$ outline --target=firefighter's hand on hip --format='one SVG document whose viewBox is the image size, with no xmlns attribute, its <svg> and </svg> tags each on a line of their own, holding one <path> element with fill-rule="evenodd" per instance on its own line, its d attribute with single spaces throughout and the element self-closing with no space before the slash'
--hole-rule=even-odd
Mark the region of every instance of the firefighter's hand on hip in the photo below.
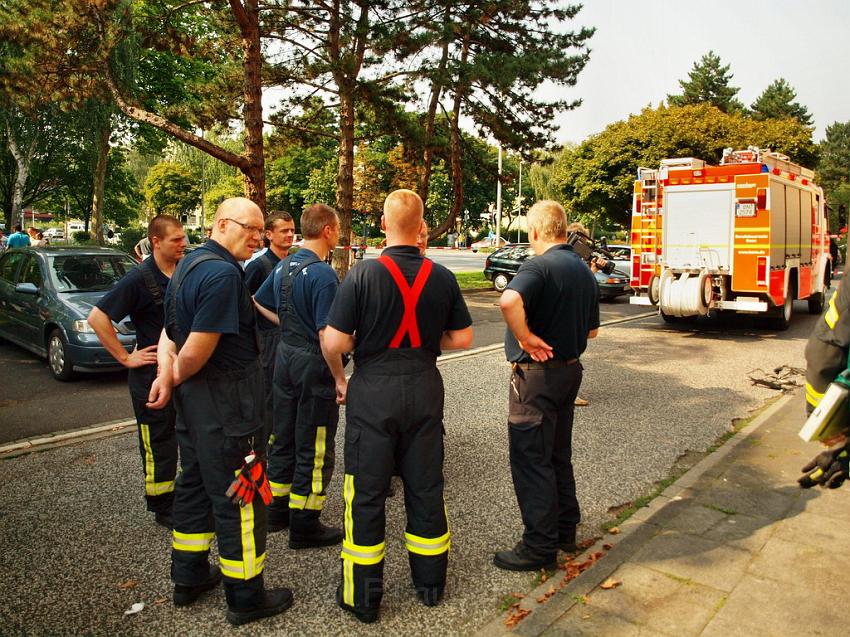
<svg viewBox="0 0 850 637">
<path fill-rule="evenodd" d="M 539 337 L 530 331 L 527 337 L 520 341 L 518 341 L 521 348 L 529 354 L 534 361 L 541 362 L 547 361 L 553 357 L 552 347 Z"/>
</svg>

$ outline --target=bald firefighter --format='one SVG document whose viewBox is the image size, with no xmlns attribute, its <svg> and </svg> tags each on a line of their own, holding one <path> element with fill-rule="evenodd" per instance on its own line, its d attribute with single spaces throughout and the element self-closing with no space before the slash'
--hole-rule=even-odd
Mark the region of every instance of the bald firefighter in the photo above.
<svg viewBox="0 0 850 637">
<path fill-rule="evenodd" d="M 472 341 L 471 318 L 453 274 L 422 256 L 416 242 L 423 224 L 423 201 L 411 190 L 397 190 L 386 198 L 382 223 L 388 245 L 379 259 L 361 262 L 342 282 L 329 315 L 322 348 L 334 377 L 337 401 L 346 403 L 345 466 L 343 493 L 345 505 L 342 557 L 342 582 L 337 591 L 338 605 L 365 623 L 376 621 L 383 592 L 385 504 L 394 467 L 403 479 L 407 522 L 404 536 L 415 590 L 422 603 L 431 607 L 439 602 L 445 587 L 450 536 L 443 496 L 443 383 L 435 362 L 442 350 L 467 349 Z M 355 367 L 349 384 L 346 380 L 340 355 L 353 350 Z"/>
</svg>

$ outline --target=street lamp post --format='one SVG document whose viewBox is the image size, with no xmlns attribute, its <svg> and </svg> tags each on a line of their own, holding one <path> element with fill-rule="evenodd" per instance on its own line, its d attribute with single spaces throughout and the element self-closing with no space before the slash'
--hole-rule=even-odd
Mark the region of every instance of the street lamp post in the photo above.
<svg viewBox="0 0 850 637">
<path fill-rule="evenodd" d="M 498 152 L 498 167 L 497 190 L 496 226 L 496 232 L 495 247 L 500 247 L 501 216 L 502 208 L 502 187 L 501 183 L 502 169 L 502 147 L 499 143 Z"/>
<path fill-rule="evenodd" d="M 521 228 L 522 206 L 522 201 L 523 197 L 522 192 L 522 156 L 520 153 L 519 166 L 518 195 L 517 201 L 518 205 L 517 222 L 518 226 L 517 233 L 517 243 L 521 243 Z"/>
</svg>

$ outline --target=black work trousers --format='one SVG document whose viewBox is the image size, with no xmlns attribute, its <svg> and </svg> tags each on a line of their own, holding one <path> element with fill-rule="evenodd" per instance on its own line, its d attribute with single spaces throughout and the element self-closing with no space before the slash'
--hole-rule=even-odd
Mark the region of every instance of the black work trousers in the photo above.
<svg viewBox="0 0 850 637">
<path fill-rule="evenodd" d="M 274 411 L 273 397 L 274 376 L 277 354 L 277 347 L 280 340 L 280 331 L 275 325 L 274 329 L 262 329 L 258 330 L 260 346 L 260 362 L 263 369 L 265 396 L 264 436 L 267 441 L 272 434 L 274 429 L 273 415 Z"/>
<path fill-rule="evenodd" d="M 385 503 L 394 469 L 398 470 L 404 483 L 404 498 L 407 517 L 405 540 L 414 587 L 422 589 L 442 589 L 445 585 L 450 537 L 443 497 L 443 409 L 444 395 L 443 384 L 433 356 L 419 350 L 397 349 L 388 351 L 355 370 L 348 386 L 346 416 L 344 498 L 345 505 L 342 559 L 342 603 L 357 609 L 377 608 L 382 600 L 385 528 Z"/>
<path fill-rule="evenodd" d="M 128 386 L 138 428 L 139 451 L 141 456 L 145 479 L 145 497 L 148 510 L 157 513 L 169 513 L 172 508 L 178 457 L 178 447 L 175 429 L 175 411 L 172 402 L 162 409 L 152 409 L 147 406 L 151 385 L 156 377 L 156 364 L 130 369 L 128 373 Z"/>
<path fill-rule="evenodd" d="M 230 605 L 249 607 L 261 601 L 262 591 L 261 576 L 264 567 L 266 536 L 266 508 L 258 494 L 251 504 L 243 507 L 233 504 L 225 493 L 243 464 L 244 456 L 253 449 L 257 453 L 264 452 L 263 423 L 263 380 L 261 366 L 257 363 L 246 370 L 228 373 L 207 373 L 203 370 L 175 389 L 174 400 L 177 413 L 177 434 L 180 447 L 182 472 L 176 481 L 171 579 L 177 584 L 196 585 L 206 580 L 209 572 L 208 555 L 213 536 L 217 537 L 221 568 Z"/>
<path fill-rule="evenodd" d="M 583 368 L 579 362 L 565 366 L 535 367 L 530 370 L 516 364 L 512 372 L 509 390 L 509 415 L 508 420 L 510 465 L 516 495 L 524 526 L 523 543 L 530 549 L 540 554 L 556 554 L 559 537 L 568 537 L 580 520 L 571 455 L 574 402 L 581 384 Z"/>
<path fill-rule="evenodd" d="M 326 489 L 331 479 L 335 463 L 335 440 L 339 417 L 339 409 L 335 399 L 335 382 L 318 347 L 311 351 L 282 342 L 278 346 L 278 352 L 274 382 L 274 437 L 269 453 L 269 481 L 275 496 L 274 515 L 285 514 L 284 508 L 297 511 L 302 518 L 318 518 L 324 505 Z"/>
</svg>

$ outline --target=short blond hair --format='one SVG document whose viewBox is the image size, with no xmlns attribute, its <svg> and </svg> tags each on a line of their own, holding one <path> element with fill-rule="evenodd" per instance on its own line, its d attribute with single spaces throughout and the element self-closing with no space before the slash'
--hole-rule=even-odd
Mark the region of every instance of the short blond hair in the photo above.
<svg viewBox="0 0 850 637">
<path fill-rule="evenodd" d="M 558 202 L 551 200 L 542 200 L 535 203 L 529 210 L 527 216 L 527 222 L 529 226 L 536 229 L 541 239 L 551 241 L 558 239 L 562 239 L 566 237 L 567 218 L 564 208 Z"/>
<path fill-rule="evenodd" d="M 389 194 L 385 200 L 383 209 L 384 219 L 387 227 L 402 233 L 418 233 L 423 218 L 424 206 L 422 201 L 418 194 L 408 189 L 398 189 Z"/>
</svg>

